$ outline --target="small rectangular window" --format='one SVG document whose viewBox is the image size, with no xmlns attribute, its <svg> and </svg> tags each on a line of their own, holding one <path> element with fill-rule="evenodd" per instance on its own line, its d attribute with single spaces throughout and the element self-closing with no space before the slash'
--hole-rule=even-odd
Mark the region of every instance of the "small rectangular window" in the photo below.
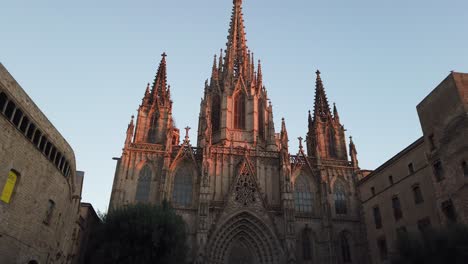
<svg viewBox="0 0 468 264">
<path fill-rule="evenodd" d="M 34 135 L 36 128 L 34 124 L 32 123 L 31 123 L 28 129 L 27 133 L 27 137 L 31 140 L 33 140 Z M 34 144 L 37 146 L 37 143 Z"/>
<path fill-rule="evenodd" d="M 19 126 L 21 119 L 23 116 L 23 112 L 19 109 L 17 108 L 15 112 L 14 116 L 12 120 L 13 124 L 17 127 Z"/>
<path fill-rule="evenodd" d="M 52 147 L 52 144 L 49 142 L 47 142 L 47 143 L 44 150 L 44 153 L 48 158 Z"/>
<path fill-rule="evenodd" d="M 62 155 L 59 151 L 56 157 L 55 162 L 55 163 L 58 169 L 60 170 L 61 166 L 61 163 L 63 159 Z"/>
<path fill-rule="evenodd" d="M 373 209 L 374 220 L 376 229 L 378 229 L 382 228 L 382 220 L 379 207 L 377 206 L 376 205 Z"/>
<path fill-rule="evenodd" d="M 451 199 L 448 200 L 443 202 L 442 203 L 441 208 L 442 206 L 442 211 L 447 219 L 448 220 L 451 222 L 456 222 L 457 220 L 456 211 L 455 213 L 455 208 Z"/>
<path fill-rule="evenodd" d="M 52 200 L 48 200 L 48 205 L 45 218 L 44 219 L 44 224 L 49 225 L 52 218 L 55 207 L 55 202 Z"/>
<path fill-rule="evenodd" d="M 371 187 L 371 192 L 372 196 L 375 196 L 375 188 L 373 187 Z"/>
<path fill-rule="evenodd" d="M 393 177 L 391 174 L 390 176 L 388 176 L 389 181 L 390 185 L 393 185 L 394 184 Z"/>
<path fill-rule="evenodd" d="M 402 218 L 402 213 L 400 201 L 398 197 L 393 197 L 392 200 L 392 204 L 394 216 L 395 220 L 398 220 Z"/>
<path fill-rule="evenodd" d="M 68 164 L 66 160 L 65 159 L 62 167 L 62 173 L 65 174 L 67 166 L 68 166 Z"/>
<path fill-rule="evenodd" d="M 21 132 L 23 132 L 26 136 L 26 131 L 29 124 L 29 118 L 26 116 L 24 116 L 20 126 L 19 128 Z"/>
<path fill-rule="evenodd" d="M 8 99 L 5 93 L 1 92 L 0 95 L 0 111 L 2 114 L 5 107 L 8 100 Z"/>
<path fill-rule="evenodd" d="M 415 185 L 413 188 L 413 193 L 415 204 L 419 204 L 423 202 L 424 202 L 424 201 L 421 190 L 419 185 Z"/>
<path fill-rule="evenodd" d="M 418 229 L 423 233 L 427 231 L 431 228 L 431 223 L 429 217 L 425 217 L 425 218 L 418 220 L 417 225 L 418 225 Z"/>
<path fill-rule="evenodd" d="M 444 173 L 441 161 L 439 160 L 433 164 L 433 169 L 435 177 L 438 182 L 443 180 L 444 178 Z"/>
<path fill-rule="evenodd" d="M 44 137 L 42 141 L 41 142 L 42 134 L 39 130 L 35 130 L 37 131 L 35 132 L 33 141 L 34 145 L 40 149 L 44 148 L 43 147 L 43 144 L 45 144 L 45 139 Z"/>
<path fill-rule="evenodd" d="M 47 138 L 44 136 L 42 136 L 40 140 L 39 146 L 39 150 L 44 153 L 45 152 L 45 148 L 47 143 Z"/>
<path fill-rule="evenodd" d="M 15 102 L 9 101 L 6 107 L 5 111 L 5 115 L 9 121 L 12 117 L 16 108 L 16 105 L 13 103 Z"/>
<path fill-rule="evenodd" d="M 55 158 L 57 152 L 55 146 L 51 145 L 51 149 L 49 159 L 51 162 L 54 162 Z"/>
<path fill-rule="evenodd" d="M 378 245 L 380 258 L 382 261 L 387 259 L 388 257 L 388 251 L 386 241 L 384 237 L 378 239 L 377 244 Z"/>
<path fill-rule="evenodd" d="M 468 177 L 468 166 L 466 161 L 464 159 L 461 163 L 461 169 L 463 173 L 464 177 Z"/>
<path fill-rule="evenodd" d="M 413 163 L 409 163 L 408 165 L 408 169 L 409 173 L 410 174 L 414 173 L 414 168 Z"/>
</svg>

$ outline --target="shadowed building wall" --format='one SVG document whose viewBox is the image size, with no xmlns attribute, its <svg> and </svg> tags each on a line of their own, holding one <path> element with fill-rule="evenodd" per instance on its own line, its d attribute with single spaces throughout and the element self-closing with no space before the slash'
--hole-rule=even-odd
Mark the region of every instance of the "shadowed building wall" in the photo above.
<svg viewBox="0 0 468 264">
<path fill-rule="evenodd" d="M 77 218 L 81 188 L 76 188 L 75 173 L 75 159 L 74 152 L 66 141 L 3 66 L 0 64 L 0 189 L 1 193 L 0 204 L 0 263 L 27 263 L 32 260 L 41 263 L 67 263 L 71 262 L 72 241 L 72 232 Z"/>
</svg>

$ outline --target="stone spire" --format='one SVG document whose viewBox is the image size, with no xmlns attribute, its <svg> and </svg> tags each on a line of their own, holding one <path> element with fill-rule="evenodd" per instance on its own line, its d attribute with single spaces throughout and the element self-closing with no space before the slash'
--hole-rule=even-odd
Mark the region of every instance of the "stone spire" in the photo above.
<svg viewBox="0 0 468 264">
<path fill-rule="evenodd" d="M 167 78 L 166 59 L 167 55 L 163 52 L 161 61 L 156 74 L 151 93 L 152 98 L 152 102 L 154 105 L 157 101 L 158 102 L 162 105 L 168 106 L 170 99 L 167 93 L 168 86 L 167 83 Z"/>
<path fill-rule="evenodd" d="M 285 123 L 285 119 L 283 117 L 282 120 L 280 136 L 282 149 L 288 149 L 288 136 Z"/>
<path fill-rule="evenodd" d="M 151 83 L 147 83 L 147 85 L 144 96 L 142 100 L 142 106 L 150 106 L 151 102 L 150 84 Z"/>
<path fill-rule="evenodd" d="M 258 61 L 257 78 L 256 77 L 257 85 L 257 89 L 262 89 L 263 83 L 262 69 L 261 65 L 261 61 L 259 59 Z"/>
<path fill-rule="evenodd" d="M 308 122 L 307 145 L 307 151 L 309 156 L 327 159 L 347 160 L 347 155 L 345 138 L 343 126 L 340 124 L 339 117 L 336 105 L 333 108 L 333 116 L 332 116 L 320 74 L 321 73 L 317 70 L 314 111 L 312 115 L 309 110 Z"/>
<path fill-rule="evenodd" d="M 331 115 L 330 110 L 329 104 L 326 96 L 322 81 L 320 76 L 320 72 L 318 69 L 316 72 L 317 77 L 316 78 L 316 85 L 315 98 L 314 113 L 313 118 L 314 116 L 314 121 L 317 121 L 317 118 L 320 118 L 322 122 L 323 121 L 328 117 Z"/>
<path fill-rule="evenodd" d="M 244 23 L 242 11 L 242 0 L 233 0 L 233 8 L 227 42 L 226 55 L 224 62 L 225 64 L 225 68 L 229 73 L 233 73 L 235 75 L 239 75 L 244 72 L 248 70 L 246 68 L 248 64 L 248 49 L 246 43 L 246 38 L 244 30 Z"/>
<path fill-rule="evenodd" d="M 337 108 L 335 103 L 333 103 L 333 117 L 335 121 L 335 122 L 339 123 L 340 122 L 339 120 L 339 116 Z"/>
<path fill-rule="evenodd" d="M 218 72 L 217 61 L 217 57 L 218 56 L 214 55 L 214 59 L 212 69 L 211 82 L 216 81 L 214 80 L 218 80 Z"/>
<path fill-rule="evenodd" d="M 356 148 L 351 136 L 350 135 L 349 151 L 351 159 L 351 163 L 353 167 L 357 168 L 359 167 L 358 164 L 357 153 Z"/>
<path fill-rule="evenodd" d="M 131 120 L 128 126 L 126 135 L 125 146 L 129 146 L 128 145 L 133 142 L 132 141 L 134 130 L 134 117 L 132 114 L 131 119 Z"/>
</svg>

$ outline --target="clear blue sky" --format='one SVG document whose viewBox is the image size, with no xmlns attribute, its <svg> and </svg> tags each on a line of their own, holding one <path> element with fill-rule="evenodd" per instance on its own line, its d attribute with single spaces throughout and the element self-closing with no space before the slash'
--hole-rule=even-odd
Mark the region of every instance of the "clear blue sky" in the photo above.
<svg viewBox="0 0 468 264">
<path fill-rule="evenodd" d="M 107 209 L 115 168 L 113 158 L 121 155 L 127 124 L 139 105 L 147 82 L 152 82 L 163 50 L 168 53 L 168 79 L 172 89 L 175 119 L 179 129 L 189 125 L 196 129 L 200 98 L 203 94 L 204 80 L 210 77 L 213 55 L 225 46 L 233 0 L 121 1 L 111 0 L 57 1 L 2 1 L 0 20 L 0 60 L 74 148 L 77 161 L 77 169 L 86 171 L 83 199 L 102 211 Z M 244 0 L 244 16 L 249 47 L 262 62 L 264 81 L 273 104 L 275 122 L 278 132 L 281 118 L 285 117 L 291 144 L 290 153 L 297 153 L 297 137 L 305 135 L 307 127 L 307 111 L 313 107 L 315 70 L 320 69 L 329 101 L 336 103 L 348 135 L 352 135 L 356 144 L 361 168 L 374 169 L 422 135 L 415 107 L 452 70 L 468 73 L 468 0 L 399 0 L 387 1 L 365 0 L 293 0 L 289 1 L 269 0 Z M 190 132 L 195 143 L 195 129 Z"/>
</svg>

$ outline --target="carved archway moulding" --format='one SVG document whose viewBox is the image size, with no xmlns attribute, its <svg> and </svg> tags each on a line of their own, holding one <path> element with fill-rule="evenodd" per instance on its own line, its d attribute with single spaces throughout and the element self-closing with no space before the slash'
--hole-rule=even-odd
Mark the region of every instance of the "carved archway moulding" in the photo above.
<svg viewBox="0 0 468 264">
<path fill-rule="evenodd" d="M 206 249 L 206 263 L 215 264 L 229 264 L 230 251 L 233 245 L 240 242 L 252 249 L 251 252 L 257 264 L 272 264 L 281 263 L 284 258 L 283 251 L 275 234 L 261 219 L 246 211 L 244 211 L 231 217 L 217 228 L 208 239 L 208 243 Z"/>
</svg>

